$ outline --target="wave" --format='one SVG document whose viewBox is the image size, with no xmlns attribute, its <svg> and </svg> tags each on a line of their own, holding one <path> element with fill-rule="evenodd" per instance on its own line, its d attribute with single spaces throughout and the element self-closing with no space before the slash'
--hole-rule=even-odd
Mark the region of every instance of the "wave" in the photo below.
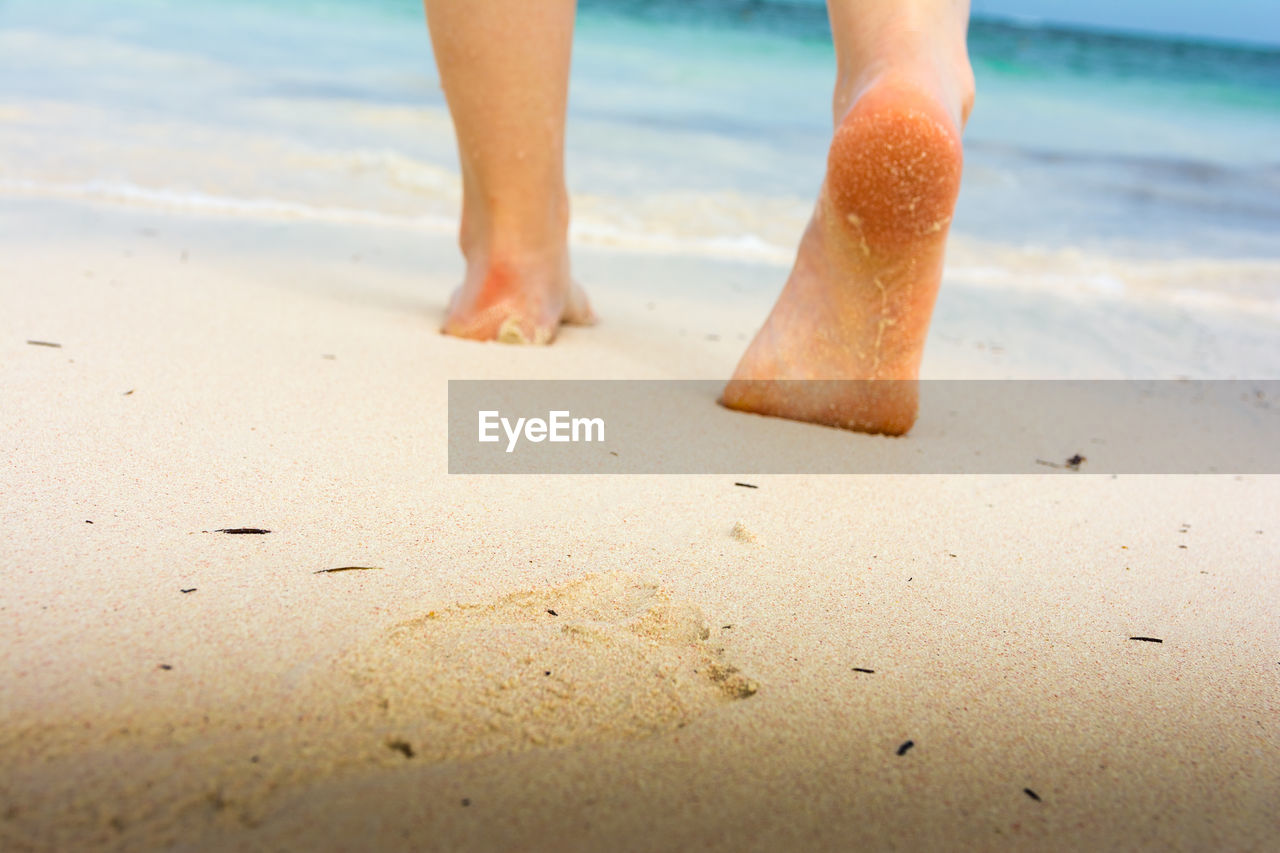
<svg viewBox="0 0 1280 853">
<path fill-rule="evenodd" d="M 43 182 L 19 179 L 0 179 L 0 192 L 16 195 L 26 195 L 112 203 L 178 212 L 271 219 L 290 219 L 384 226 L 414 227 L 449 231 L 455 227 L 455 223 L 442 217 L 426 216 L 405 216 L 352 208 L 309 204 L 271 198 L 241 198 L 214 195 L 192 190 L 165 188 L 150 188 L 124 182 L 94 181 L 75 183 Z"/>
<path fill-rule="evenodd" d="M 74 183 L 45 182 L 20 179 L 0 179 L 0 194 L 42 197 L 115 204 L 190 214 L 276 220 L 293 220 L 426 230 L 433 233 L 452 234 L 457 230 L 457 219 L 427 214 L 406 215 L 339 206 L 321 205 L 266 197 L 239 198 L 183 189 L 145 187 L 129 183 L 98 180 Z M 571 238 L 575 243 L 637 251 L 736 259 L 775 264 L 789 263 L 793 253 L 750 233 L 687 237 L 655 230 L 634 230 L 603 221 L 579 218 L 571 226 Z"/>
<path fill-rule="evenodd" d="M 1184 181 L 1207 185 L 1230 183 L 1252 184 L 1259 180 L 1280 185 L 1280 161 L 1242 166 L 1211 160 L 1153 154 L 1138 154 L 1092 150 L 1053 149 L 978 139 L 965 141 L 965 153 L 1004 159 L 1012 158 L 1031 163 L 1056 166 L 1109 167 L 1136 172 L 1144 177 Z M 1259 154 L 1274 155 L 1271 150 Z"/>
<path fill-rule="evenodd" d="M 1263 321 L 1280 322 L 1280 260 L 1265 258 L 1224 259 L 1199 257 L 1159 260 L 1122 258 L 1074 249 L 1038 248 L 953 235 L 949 246 L 946 280 L 981 289 L 1047 291 L 1062 297 L 1096 301 L 1135 300 L 1161 303 L 1195 311 L 1206 310 L 1248 314 Z M 183 189 L 147 187 L 120 181 L 53 182 L 0 178 L 0 194 L 112 204 L 185 214 L 263 220 L 295 220 L 374 227 L 411 229 L 452 236 L 457 229 L 456 217 L 430 214 L 403 214 L 266 197 L 244 198 Z M 702 218 L 688 199 L 608 200 L 593 197 L 577 200 L 584 211 L 574 218 L 570 237 L 575 245 L 619 249 L 624 251 L 735 260 L 785 268 L 794 258 L 794 248 L 737 226 L 717 233 L 690 234 L 683 224 Z M 752 207 L 753 200 L 736 196 L 732 199 L 703 199 L 704 208 Z M 634 212 L 628 219 L 618 216 L 621 209 Z"/>
</svg>

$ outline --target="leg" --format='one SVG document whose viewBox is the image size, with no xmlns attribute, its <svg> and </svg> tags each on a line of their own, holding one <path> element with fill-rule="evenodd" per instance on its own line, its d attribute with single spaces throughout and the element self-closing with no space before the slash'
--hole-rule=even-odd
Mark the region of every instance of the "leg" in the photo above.
<svg viewBox="0 0 1280 853">
<path fill-rule="evenodd" d="M 463 183 L 460 245 L 467 264 L 466 280 L 453 297 L 442 331 L 462 337 L 518 343 L 548 343 L 562 322 L 591 322 L 589 303 L 570 278 L 567 242 L 568 200 L 563 167 L 564 131 L 575 0 L 424 0 L 436 59 L 456 131 Z"/>
<path fill-rule="evenodd" d="M 903 434 L 915 423 L 917 378 L 930 318 L 941 277 L 946 236 L 959 189 L 962 156 L 960 135 L 973 101 L 973 80 L 965 45 L 968 0 L 828 0 L 838 65 L 834 104 L 835 131 L 828 155 L 827 172 L 789 279 L 766 322 L 742 358 L 721 402 L 732 408 L 871 432 Z M 775 382 L 770 380 L 880 380 L 903 380 L 896 382 Z"/>
</svg>

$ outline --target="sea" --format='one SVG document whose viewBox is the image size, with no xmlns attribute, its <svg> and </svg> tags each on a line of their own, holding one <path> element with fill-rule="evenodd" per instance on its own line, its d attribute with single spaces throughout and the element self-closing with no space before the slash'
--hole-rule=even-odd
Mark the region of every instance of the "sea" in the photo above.
<svg viewBox="0 0 1280 853">
<path fill-rule="evenodd" d="M 309 219 L 455 231 L 460 192 L 454 140 L 420 4 L 400 0 L 0 0 L 0 196 L 47 196 L 223 217 Z M 996 288 L 1055 288 L 1088 296 L 1165 300 L 1203 310 L 1235 311 L 1280 322 L 1280 48 L 1095 31 L 975 18 L 968 36 L 979 96 L 965 135 L 966 164 L 947 273 Z M 728 257 L 785 267 L 790 261 L 821 179 L 831 127 L 834 54 L 823 4 L 796 0 L 581 0 L 576 27 L 566 147 L 575 243 L 635 251 Z"/>
</svg>

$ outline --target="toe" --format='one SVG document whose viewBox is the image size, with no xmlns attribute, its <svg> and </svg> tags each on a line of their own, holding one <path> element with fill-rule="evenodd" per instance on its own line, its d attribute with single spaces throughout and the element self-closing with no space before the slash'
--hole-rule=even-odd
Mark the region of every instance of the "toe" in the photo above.
<svg viewBox="0 0 1280 853">
<path fill-rule="evenodd" d="M 499 343 L 523 345 L 543 345 L 551 343 L 554 339 L 557 330 L 556 323 L 533 323 L 518 315 L 510 315 L 503 320 L 493 338 Z"/>
<path fill-rule="evenodd" d="M 563 323 L 577 325 L 593 325 L 599 320 L 583 290 L 576 282 L 571 284 L 563 313 Z"/>
</svg>

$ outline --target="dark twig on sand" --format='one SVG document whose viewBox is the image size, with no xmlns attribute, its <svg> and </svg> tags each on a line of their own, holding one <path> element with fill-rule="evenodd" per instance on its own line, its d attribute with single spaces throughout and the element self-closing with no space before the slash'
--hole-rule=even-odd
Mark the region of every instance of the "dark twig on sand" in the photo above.
<svg viewBox="0 0 1280 853">
<path fill-rule="evenodd" d="M 1058 469 L 1067 469 L 1077 471 L 1080 469 L 1081 464 L 1088 460 L 1087 458 L 1077 453 L 1067 459 L 1064 463 L 1060 464 L 1037 458 L 1035 461 L 1037 464 Z"/>
</svg>

